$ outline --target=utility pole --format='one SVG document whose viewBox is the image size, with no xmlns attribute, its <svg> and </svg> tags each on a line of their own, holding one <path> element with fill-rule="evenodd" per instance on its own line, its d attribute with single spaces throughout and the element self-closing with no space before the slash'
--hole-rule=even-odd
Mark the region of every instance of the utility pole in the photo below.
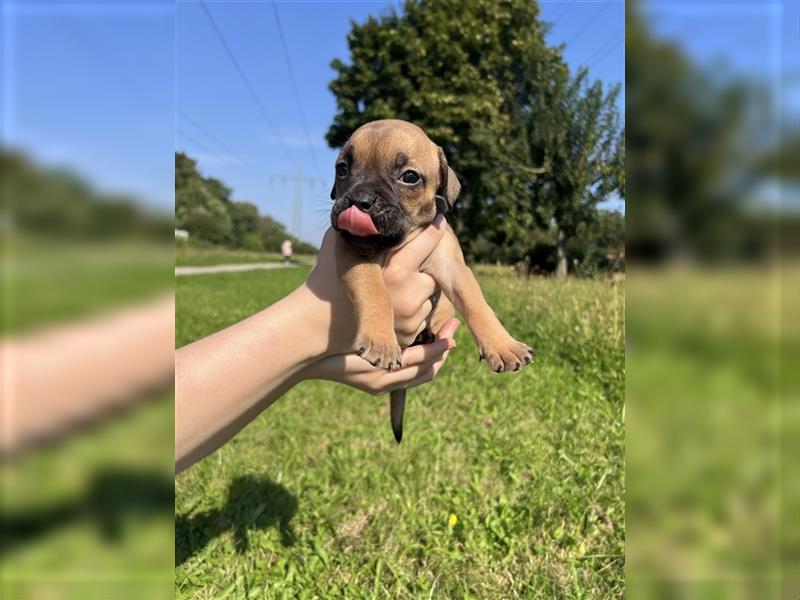
<svg viewBox="0 0 800 600">
<path fill-rule="evenodd" d="M 317 186 L 325 187 L 329 183 L 322 179 L 314 177 L 304 176 L 300 164 L 296 162 L 294 174 L 278 173 L 269 176 L 269 181 L 272 183 L 278 182 L 284 185 L 291 182 L 293 187 L 291 233 L 299 239 L 302 239 L 302 191 L 304 183 L 314 188 Z"/>
<path fill-rule="evenodd" d="M 293 233 L 297 239 L 301 239 L 302 231 L 302 171 L 299 163 L 296 163 L 294 182 L 293 214 L 292 225 Z"/>
</svg>

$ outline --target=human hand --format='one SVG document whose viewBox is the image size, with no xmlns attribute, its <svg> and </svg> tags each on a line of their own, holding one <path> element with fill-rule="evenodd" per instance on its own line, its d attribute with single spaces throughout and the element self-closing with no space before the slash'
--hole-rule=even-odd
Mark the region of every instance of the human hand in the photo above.
<svg viewBox="0 0 800 600">
<path fill-rule="evenodd" d="M 425 229 L 409 242 L 391 252 L 383 268 L 384 282 L 394 309 L 395 331 L 401 348 L 409 346 L 426 326 L 426 321 L 433 307 L 430 299 L 436 288 L 436 281 L 429 275 L 419 272 L 420 267 L 443 237 L 446 229 L 445 219 L 441 214 Z M 325 316 L 329 338 L 325 355 L 350 353 L 355 333 L 355 322 L 352 316 L 352 307 L 339 279 L 336 262 L 337 244 L 345 244 L 334 230 L 329 229 L 324 236 L 316 264 L 306 282 L 306 286 L 315 295 L 330 305 Z"/>
<path fill-rule="evenodd" d="M 374 395 L 380 395 L 399 389 L 411 388 L 432 380 L 446 360 L 450 350 L 456 347 L 453 337 L 461 324 L 457 319 L 451 318 L 442 327 L 436 336 L 436 340 L 429 344 L 418 345 L 406 348 L 402 354 L 402 369 L 391 371 L 376 368 L 353 353 L 328 356 L 311 365 L 304 374 L 305 379 L 321 379 L 339 382 Z"/>
</svg>

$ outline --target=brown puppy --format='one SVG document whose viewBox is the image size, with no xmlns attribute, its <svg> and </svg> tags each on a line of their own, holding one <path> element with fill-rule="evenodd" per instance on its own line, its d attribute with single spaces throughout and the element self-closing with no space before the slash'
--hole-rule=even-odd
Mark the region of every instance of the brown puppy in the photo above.
<svg viewBox="0 0 800 600">
<path fill-rule="evenodd" d="M 448 165 L 443 150 L 431 141 L 419 127 L 401 120 L 378 120 L 360 127 L 344 145 L 336 162 L 336 179 L 330 196 L 334 202 L 330 221 L 345 243 L 337 245 L 339 274 L 353 306 L 357 332 L 354 351 L 375 366 L 391 370 L 401 366 L 401 349 L 395 335 L 393 310 L 382 277 L 381 268 L 389 250 L 413 238 L 432 222 L 438 213 L 452 207 L 460 190 L 458 179 Z M 416 343 L 430 342 L 447 319 L 453 316 L 453 304 L 465 319 L 479 348 L 480 355 L 496 373 L 518 369 L 532 360 L 532 350 L 509 335 L 485 300 L 473 273 L 465 264 L 456 236 L 448 225 L 443 239 L 420 269 L 433 277 L 439 289 L 432 299 L 435 305 L 426 329 L 418 337 Z M 405 390 L 392 392 L 392 425 L 397 441 L 401 440 Z"/>
</svg>

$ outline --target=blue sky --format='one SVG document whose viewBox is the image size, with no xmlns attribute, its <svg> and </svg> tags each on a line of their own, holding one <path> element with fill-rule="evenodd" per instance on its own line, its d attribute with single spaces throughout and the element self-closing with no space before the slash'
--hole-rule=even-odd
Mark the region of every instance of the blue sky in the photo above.
<svg viewBox="0 0 800 600">
<path fill-rule="evenodd" d="M 2 7 L 2 133 L 4 143 L 22 148 L 40 162 L 70 168 L 97 187 L 108 191 L 125 193 L 164 211 L 171 210 L 173 191 L 173 126 L 174 66 L 170 57 L 173 52 L 174 12 L 172 1 L 131 3 L 4 1 Z"/>
<path fill-rule="evenodd" d="M 327 148 L 323 138 L 335 112 L 335 101 L 326 86 L 334 74 L 329 65 L 332 58 L 348 59 L 346 38 L 351 22 L 388 10 L 390 2 L 278 2 L 278 9 L 310 136 L 309 146 L 291 86 L 270 2 L 208 1 L 208 6 L 276 129 L 280 144 L 237 74 L 198 1 L 95 2 L 5 0 L 3 7 L 3 134 L 5 142 L 25 149 L 43 163 L 68 166 L 102 189 L 132 194 L 151 206 L 170 211 L 172 204 L 172 153 L 175 146 L 198 158 L 201 170 L 230 184 L 236 199 L 247 199 L 291 227 L 293 184 L 285 178 L 300 170 L 305 177 L 318 180 L 302 185 L 302 238 L 318 242 L 327 219 L 328 193 L 335 152 Z M 611 83 L 623 81 L 624 65 L 622 1 L 541 2 L 543 19 L 556 22 L 549 36 L 551 43 L 569 42 L 565 55 L 570 64 L 592 64 L 593 75 Z M 175 119 L 172 108 L 176 98 L 180 112 Z"/>
<path fill-rule="evenodd" d="M 336 106 L 326 86 L 334 74 L 328 65 L 333 57 L 347 59 L 346 35 L 351 23 L 389 9 L 390 2 L 278 2 L 278 8 L 309 131 L 309 145 L 290 83 L 270 2 L 209 1 L 208 5 L 259 98 L 280 139 L 280 145 L 233 68 L 199 3 L 193 1 L 145 0 L 134 2 L 4 0 L 2 31 L 2 131 L 4 142 L 25 149 L 42 162 L 70 167 L 104 190 L 128 193 L 163 211 L 172 210 L 172 153 L 176 145 L 199 159 L 201 170 L 230 184 L 235 198 L 253 201 L 263 210 L 291 226 L 293 185 L 287 178 L 299 168 L 306 177 L 322 180 L 303 185 L 302 237 L 317 242 L 325 225 L 334 153 L 323 140 Z M 782 108 L 790 109 L 800 98 L 796 2 L 715 0 L 702 2 L 646 2 L 645 11 L 659 36 L 675 39 L 696 61 L 711 68 L 760 79 L 781 93 Z M 565 57 L 571 66 L 590 65 L 592 76 L 613 84 L 624 80 L 623 2 L 602 0 L 541 1 L 542 19 L 554 24 L 547 38 L 551 44 L 566 43 Z M 176 98 L 180 113 L 176 118 L 173 110 Z"/>
<path fill-rule="evenodd" d="M 336 151 L 329 149 L 323 139 L 335 113 L 335 100 L 326 87 L 335 74 L 329 65 L 333 58 L 349 59 L 346 38 L 352 19 L 358 22 L 391 9 L 389 2 L 279 3 L 277 7 L 300 97 L 300 108 L 294 96 L 271 3 L 207 3 L 210 12 L 255 91 L 264 104 L 272 125 L 265 119 L 233 65 L 201 3 L 184 1 L 178 5 L 177 82 L 179 114 L 177 122 L 177 145 L 199 160 L 202 171 L 222 178 L 234 188 L 234 196 L 255 202 L 260 208 L 291 227 L 294 184 L 290 177 L 299 169 L 308 180 L 302 184 L 302 237 L 317 243 L 328 222 L 329 194 Z M 558 17 L 549 36 L 552 43 L 570 42 L 565 54 L 570 64 L 593 64 L 592 75 L 614 84 L 624 79 L 624 6 L 622 2 L 548 2 L 541 5 L 545 21 Z M 310 142 L 305 137 L 301 109 L 308 125 Z M 273 125 L 280 143 L 273 134 Z"/>
<path fill-rule="evenodd" d="M 700 0 L 693 2 L 675 2 L 653 1 L 643 3 L 645 15 L 655 34 L 664 39 L 673 41 L 700 66 L 720 77 L 744 77 L 767 86 L 772 92 L 776 110 L 782 114 L 795 110 L 800 103 L 800 28 L 800 4 L 795 0 Z"/>
</svg>

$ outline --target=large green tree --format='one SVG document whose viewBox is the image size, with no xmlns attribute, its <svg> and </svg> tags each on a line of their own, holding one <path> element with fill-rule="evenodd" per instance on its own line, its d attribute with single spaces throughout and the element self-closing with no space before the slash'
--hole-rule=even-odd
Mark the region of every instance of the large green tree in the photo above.
<svg viewBox="0 0 800 600">
<path fill-rule="evenodd" d="M 536 98 L 536 90 L 520 104 L 529 108 L 521 113 L 521 128 L 525 131 L 529 164 L 542 164 L 541 171 L 526 183 L 525 201 L 530 203 L 529 212 L 543 228 L 549 224 L 556 254 L 556 275 L 567 275 L 568 242 L 574 239 L 582 226 L 599 218 L 597 204 L 615 194 L 624 198 L 624 140 L 616 104 L 619 86 L 607 91 L 600 82 L 589 83 L 587 70 L 581 69 L 573 78 L 563 69 L 556 69 L 553 74 L 549 91 L 543 98 Z M 530 169 L 524 165 L 518 165 L 523 174 Z M 520 210 L 521 215 L 529 211 Z"/>
<path fill-rule="evenodd" d="M 750 91 L 742 82 L 716 79 L 713 74 L 697 67 L 676 43 L 656 38 L 640 11 L 638 1 L 626 4 L 626 66 L 627 88 L 626 105 L 631 117 L 627 131 L 628 156 L 627 173 L 635 203 L 627 215 L 629 249 L 634 259 L 663 260 L 675 256 L 711 258 L 735 254 L 748 246 L 746 216 L 743 210 L 744 189 L 751 174 L 743 160 L 750 150 L 743 145 L 744 139 L 759 139 L 758 135 L 746 131 L 746 112 L 754 112 L 757 102 L 748 103 Z"/>
<path fill-rule="evenodd" d="M 573 224 L 587 218 L 585 209 L 608 195 L 615 186 L 605 162 L 619 153 L 609 148 L 599 151 L 591 145 L 620 140 L 616 122 L 608 116 L 609 96 L 603 94 L 598 108 L 595 87 L 586 85 L 586 74 L 571 78 L 559 48 L 547 47 L 538 4 L 529 0 L 476 0 L 466 3 L 455 0 L 408 0 L 402 15 L 391 13 L 353 25 L 348 38 L 351 62 L 333 61 L 337 76 L 330 84 L 339 108 L 326 138 L 332 147 L 339 147 L 360 124 L 379 118 L 402 118 L 419 124 L 445 151 L 464 188 L 452 219 L 466 253 L 473 258 L 511 261 L 525 257 L 556 220 L 565 236 L 575 231 Z M 563 164 L 574 156 L 569 169 Z"/>
</svg>

